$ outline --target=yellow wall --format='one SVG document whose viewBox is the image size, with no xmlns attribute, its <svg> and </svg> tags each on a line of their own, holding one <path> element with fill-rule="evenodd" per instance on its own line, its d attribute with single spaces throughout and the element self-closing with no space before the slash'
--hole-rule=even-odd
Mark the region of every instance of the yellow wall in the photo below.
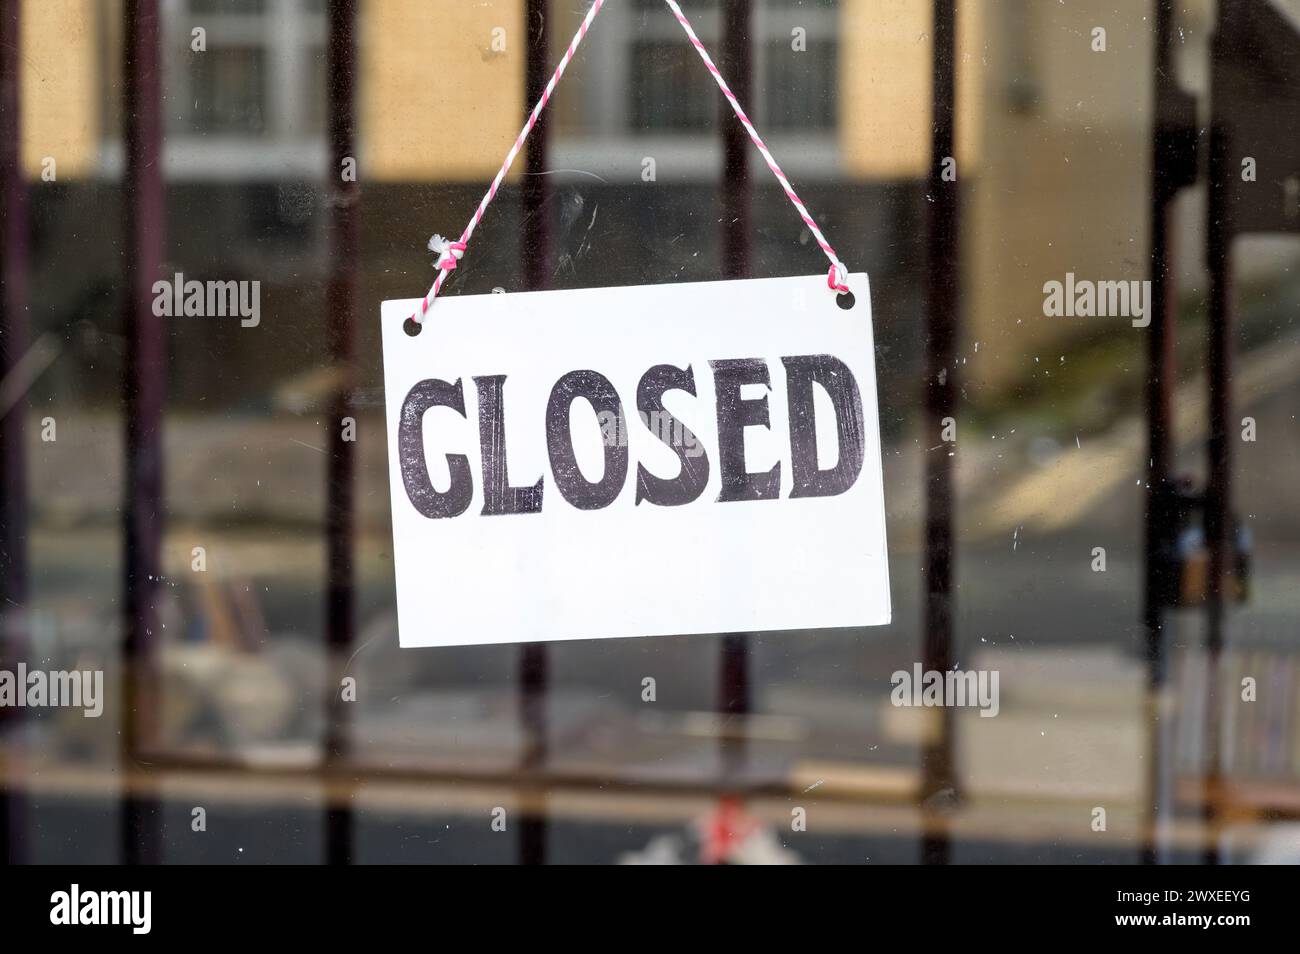
<svg viewBox="0 0 1300 954">
<path fill-rule="evenodd" d="M 1138 4 L 1099 8 L 1030 2 L 1019 7 L 1033 45 L 1036 104 L 1023 116 L 1011 113 L 1006 102 L 1006 70 L 989 70 L 985 115 L 985 160 L 976 177 L 966 180 L 963 215 L 964 323 L 972 358 L 961 374 L 974 385 L 998 386 L 1012 377 L 1035 373 L 1031 359 L 1059 364 L 1063 349 L 1052 350 L 1051 342 L 1105 330 L 1116 335 L 1139 335 L 1124 321 L 1050 318 L 1043 315 L 1043 284 L 1073 271 L 1079 279 L 1140 280 L 1149 278 L 1148 255 L 1152 45 L 1147 6 Z M 999 0 L 985 0 L 991 17 L 989 62 L 1004 63 L 1010 28 L 1005 18 L 1016 9 Z M 1100 26 L 1107 30 L 1107 52 L 1091 51 L 1091 29 Z"/>
<path fill-rule="evenodd" d="M 387 180 L 481 180 L 491 176 L 516 136 L 523 119 L 522 77 L 524 60 L 523 0 L 484 0 L 475 4 L 448 0 L 365 0 L 361 10 L 359 109 L 366 176 Z M 929 159 L 930 0 L 911 0 L 883 5 L 874 0 L 843 0 L 841 61 L 840 134 L 846 172 L 867 179 L 923 176 Z M 100 42 L 100 29 L 115 33 L 120 6 L 88 0 L 27 0 L 23 5 L 23 158 L 30 175 L 39 175 L 43 156 L 55 156 L 60 178 L 88 175 L 95 169 L 101 136 L 100 52 L 117 41 L 111 36 Z M 977 140 L 980 82 L 981 2 L 962 2 L 959 37 L 959 157 L 963 164 L 974 157 Z M 493 28 L 505 29 L 506 52 L 492 52 Z"/>
<path fill-rule="evenodd" d="M 21 19 L 22 161 L 30 176 L 40 176 L 44 156 L 54 157 L 58 178 L 84 176 L 92 171 L 97 160 L 100 132 L 98 79 L 97 0 L 29 0 L 22 4 Z"/>
<path fill-rule="evenodd" d="M 878 0 L 843 0 L 840 29 L 840 141 L 845 171 L 857 177 L 891 179 L 924 177 L 928 172 L 930 146 L 932 47 L 932 1 L 922 0 L 882 3 Z M 986 3 L 964 0 L 958 4 L 957 71 L 957 144 L 959 177 L 977 161 L 985 59 L 982 52 Z"/>
<path fill-rule="evenodd" d="M 374 178 L 398 180 L 481 180 L 493 176 L 520 129 L 524 118 L 522 82 L 525 46 L 522 0 L 493 0 L 471 3 L 460 0 L 367 0 L 362 9 L 360 113 L 364 174 Z M 492 52 L 493 28 L 505 28 L 505 53 Z"/>
<path fill-rule="evenodd" d="M 1145 278 L 1150 52 L 1146 6 L 1085 7 L 989 0 L 959 0 L 958 71 L 958 174 L 964 193 L 963 304 L 969 341 L 981 341 L 979 362 L 967 374 L 992 385 L 1015 373 L 1027 347 L 1079 330 L 1041 316 L 1041 284 L 1072 270 L 1082 278 Z M 524 0 L 363 0 L 359 18 L 361 170 L 370 181 L 484 181 L 494 173 L 523 122 Z M 862 179 L 923 178 L 930 160 L 931 0 L 841 0 L 839 134 L 844 171 Z M 24 0 L 22 22 L 23 160 L 29 176 L 39 176 L 43 156 L 55 157 L 60 180 L 95 175 L 104 125 L 102 81 L 119 93 L 120 0 Z M 1012 113 L 1007 89 L 1015 69 L 1030 69 L 1039 98 L 1027 113 Z M 553 10 L 550 67 L 578 6 Z M 1110 50 L 1093 54 L 1088 31 L 1099 24 L 1108 28 Z M 492 51 L 493 28 L 505 29 L 506 51 Z M 1028 67 L 1014 65 L 1014 44 L 1032 60 Z M 596 28 L 588 43 L 609 41 Z"/>
</svg>

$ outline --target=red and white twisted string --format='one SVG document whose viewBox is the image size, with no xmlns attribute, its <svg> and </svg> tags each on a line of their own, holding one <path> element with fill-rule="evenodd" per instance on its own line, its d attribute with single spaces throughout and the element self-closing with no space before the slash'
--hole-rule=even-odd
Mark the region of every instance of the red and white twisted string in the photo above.
<svg viewBox="0 0 1300 954">
<path fill-rule="evenodd" d="M 847 271 L 766 145 L 728 85 L 682 11 L 676 0 L 664 0 L 684 30 L 736 115 L 810 232 L 831 263 L 827 278 L 828 287 L 838 292 L 849 292 L 846 282 Z"/>
<path fill-rule="evenodd" d="M 419 313 L 411 315 L 409 320 L 421 325 L 446 280 L 466 250 L 468 242 L 533 128 L 605 0 L 595 0 L 592 4 L 488 189 L 458 240 L 452 242 L 435 235 L 429 246 L 440 253 L 436 263 L 437 275 L 429 293 L 422 299 Z M 799 197 L 704 47 L 676 0 L 665 0 L 740 121 L 805 224 L 831 263 L 827 278 L 828 287 L 838 292 L 847 292 L 847 270 Z"/>
</svg>

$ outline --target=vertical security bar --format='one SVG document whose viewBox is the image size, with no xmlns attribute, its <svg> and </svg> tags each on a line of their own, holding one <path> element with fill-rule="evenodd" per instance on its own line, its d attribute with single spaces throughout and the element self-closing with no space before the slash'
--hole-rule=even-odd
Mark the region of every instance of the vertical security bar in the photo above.
<svg viewBox="0 0 1300 954">
<path fill-rule="evenodd" d="M 24 427 L 28 404 L 20 368 L 30 340 L 28 309 L 28 221 L 26 185 L 22 169 L 20 27 L 21 0 L 4 0 L 0 8 L 0 178 L 0 347 L 0 663 L 26 658 L 28 632 L 27 497 Z M 9 865 L 24 861 L 25 808 L 18 772 L 6 771 L 0 790 L 0 855 Z M 0 714 L 13 736 L 21 709 L 8 709 Z"/>
<path fill-rule="evenodd" d="M 748 161 L 751 141 L 724 98 L 720 103 L 719 121 L 723 134 L 722 200 L 723 228 L 722 273 L 727 280 L 749 278 L 752 241 L 751 220 L 751 184 Z M 723 778 L 737 777 L 743 771 L 747 750 L 747 741 L 743 719 L 750 711 L 748 634 L 732 633 L 723 636 L 719 679 L 720 707 L 725 719 L 720 732 Z M 755 111 L 753 98 L 752 11 L 749 0 L 724 0 L 722 8 L 719 67 L 727 77 L 737 98 L 751 113 Z"/>
<path fill-rule="evenodd" d="M 924 426 L 939 429 L 944 418 L 953 416 L 956 404 L 956 349 L 959 321 L 958 181 L 942 181 L 944 158 L 954 157 L 956 0 L 934 0 L 933 12 L 931 156 L 927 186 L 927 273 L 929 284 L 925 333 Z M 953 459 L 946 445 L 926 455 L 925 550 L 923 558 L 923 671 L 947 672 L 952 666 L 952 593 L 954 544 Z M 922 806 L 933 807 L 955 796 L 951 708 L 939 707 L 940 729 L 923 747 L 921 793 Z M 949 838 L 943 813 L 923 811 L 922 863 L 945 864 L 949 861 Z"/>
<path fill-rule="evenodd" d="M 551 231 L 548 177 L 545 173 L 549 144 L 549 112 L 543 111 L 525 145 L 525 174 L 522 187 L 524 281 L 527 290 L 543 290 L 549 285 Z M 520 650 L 519 675 L 524 744 L 522 769 L 526 776 L 538 776 L 544 771 L 547 754 L 547 724 L 546 701 L 548 674 L 548 652 L 545 642 L 524 643 Z M 549 76 L 545 27 L 549 5 L 547 0 L 527 0 L 525 7 L 526 27 L 526 53 L 524 85 L 524 107 L 529 110 L 540 99 Z M 547 829 L 544 800 L 534 791 L 533 803 L 524 807 L 520 828 L 520 862 L 527 865 L 545 865 Z"/>
<path fill-rule="evenodd" d="M 343 701 L 341 685 L 353 636 L 355 605 L 353 559 L 354 543 L 355 441 L 345 440 L 343 419 L 352 413 L 352 395 L 355 385 L 355 323 L 360 245 L 355 130 L 355 0 L 329 0 L 326 60 L 329 152 L 330 237 L 326 332 L 330 360 L 337 376 L 326 422 L 328 443 L 326 533 L 327 563 L 326 602 L 326 638 L 331 680 L 327 690 L 326 760 L 328 768 L 338 768 L 348 758 L 348 704 Z M 326 818 L 326 859 L 329 864 L 349 864 L 351 857 L 353 817 L 349 790 L 347 804 L 328 806 Z"/>
<path fill-rule="evenodd" d="M 1207 480 L 1205 502 L 1205 532 L 1208 551 L 1207 637 L 1206 756 L 1203 815 L 1206 825 L 1205 864 L 1218 864 L 1217 807 L 1222 781 L 1220 726 L 1220 661 L 1224 640 L 1224 613 L 1223 586 L 1229 550 L 1231 483 L 1231 446 L 1229 428 L 1231 394 L 1230 373 L 1234 319 L 1232 301 L 1230 248 L 1232 233 L 1229 205 L 1226 201 L 1226 178 L 1231 172 L 1225 132 L 1212 113 L 1208 169 L 1208 207 L 1207 264 L 1210 275 L 1207 360 L 1208 372 L 1209 430 L 1207 445 Z"/>
<path fill-rule="evenodd" d="M 1172 471 L 1172 393 L 1176 377 L 1176 288 L 1172 273 L 1175 248 L 1172 224 L 1173 202 L 1179 190 L 1193 183 L 1196 177 L 1195 100 L 1178 87 L 1174 71 L 1175 20 L 1172 0 L 1157 0 L 1155 12 L 1153 80 L 1154 106 L 1152 147 L 1150 235 L 1151 319 L 1148 336 L 1146 393 L 1148 469 L 1145 521 L 1143 622 L 1146 646 L 1148 755 L 1146 788 L 1149 800 L 1141 860 L 1148 865 L 1163 862 L 1163 832 L 1172 803 L 1173 772 L 1170 741 L 1173 719 L 1166 648 L 1171 642 L 1173 616 L 1166 611 L 1179 582 L 1175 555 L 1179 501 Z"/>
<path fill-rule="evenodd" d="M 159 277 L 163 260 L 165 215 L 162 143 L 160 28 L 158 0 L 127 0 L 125 7 L 124 94 L 126 164 L 123 194 L 124 228 L 126 240 L 124 328 L 127 341 L 125 368 L 126 488 L 124 518 L 125 615 L 124 626 L 123 768 L 127 786 L 140 763 L 140 750 L 156 738 L 158 621 L 157 602 L 161 572 L 163 469 L 162 423 L 166 384 L 167 350 L 166 327 L 152 309 L 152 286 Z M 129 863 L 154 863 L 160 860 L 160 808 L 151 792 L 128 790 L 123 804 L 123 858 Z"/>
<path fill-rule="evenodd" d="M 1225 112 L 1230 106 L 1220 64 L 1232 58 L 1230 25 L 1238 25 L 1246 13 L 1241 3 L 1225 0 L 1218 6 L 1216 28 L 1211 43 L 1211 108 L 1207 170 L 1207 220 L 1206 263 L 1209 274 L 1207 349 L 1208 402 L 1207 471 L 1204 511 L 1206 545 L 1208 549 L 1208 585 L 1206 611 L 1206 745 L 1202 811 L 1205 828 L 1204 864 L 1218 865 L 1220 858 L 1217 829 L 1219 800 L 1222 794 L 1221 687 L 1219 683 L 1225 610 L 1223 588 L 1229 549 L 1232 456 L 1229 429 L 1231 393 L 1230 372 L 1234 327 L 1232 300 L 1231 245 L 1235 226 L 1228 197 L 1229 176 L 1233 174 Z"/>
</svg>

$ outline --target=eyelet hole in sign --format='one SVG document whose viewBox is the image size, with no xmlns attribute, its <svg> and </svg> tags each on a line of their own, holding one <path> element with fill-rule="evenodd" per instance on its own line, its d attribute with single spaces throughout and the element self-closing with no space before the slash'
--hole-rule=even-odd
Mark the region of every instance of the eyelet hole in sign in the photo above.
<svg viewBox="0 0 1300 954">
<path fill-rule="evenodd" d="M 420 334 L 422 328 L 422 324 L 415 321 L 413 316 L 407 318 L 403 323 L 403 330 L 409 337 L 414 337 Z"/>
<path fill-rule="evenodd" d="M 836 294 L 836 304 L 843 310 L 849 310 L 853 308 L 856 302 L 854 294 L 850 291 Z"/>
</svg>

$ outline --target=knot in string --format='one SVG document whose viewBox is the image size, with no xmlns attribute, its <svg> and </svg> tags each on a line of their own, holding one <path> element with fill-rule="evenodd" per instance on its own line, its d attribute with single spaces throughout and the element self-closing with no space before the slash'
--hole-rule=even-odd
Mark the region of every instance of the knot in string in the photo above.
<svg viewBox="0 0 1300 954">
<path fill-rule="evenodd" d="M 828 272 L 827 281 L 828 287 L 832 290 L 841 293 L 846 293 L 850 291 L 847 285 L 847 270 L 843 263 L 837 260 L 832 263 Z"/>
<path fill-rule="evenodd" d="M 439 257 L 435 263 L 435 267 L 445 272 L 455 270 L 467 247 L 467 243 L 459 241 L 452 241 L 434 233 L 428 244 L 429 250 L 438 253 Z"/>
</svg>

